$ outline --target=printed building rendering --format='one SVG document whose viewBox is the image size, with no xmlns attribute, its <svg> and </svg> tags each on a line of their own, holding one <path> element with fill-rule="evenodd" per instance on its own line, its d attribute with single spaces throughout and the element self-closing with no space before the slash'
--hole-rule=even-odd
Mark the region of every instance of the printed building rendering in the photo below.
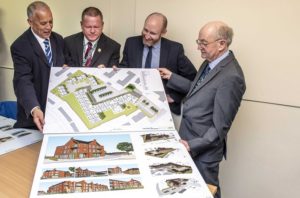
<svg viewBox="0 0 300 198">
<path fill-rule="evenodd" d="M 142 135 L 143 140 L 145 143 L 148 142 L 163 140 L 166 140 L 174 138 L 174 137 L 168 134 L 144 134 L 146 135 Z"/>
<path fill-rule="evenodd" d="M 54 168 L 55 169 L 49 170 L 44 171 L 42 176 L 41 179 L 47 179 L 62 178 L 73 177 L 74 175 L 74 174 L 68 171 L 58 170 Z"/>
<path fill-rule="evenodd" d="M 163 147 L 155 149 L 145 152 L 145 154 L 150 156 L 162 158 L 166 157 L 166 156 L 175 150 L 174 148 L 161 148 Z"/>
<path fill-rule="evenodd" d="M 150 166 L 151 172 L 151 173 L 156 175 L 173 174 L 181 174 L 192 173 L 192 168 L 190 166 L 182 165 L 169 162 L 171 163 L 162 164 L 152 165 Z"/>
<path fill-rule="evenodd" d="M 132 179 L 128 181 L 123 181 L 119 180 L 109 179 L 111 189 L 114 190 L 119 190 L 132 189 L 143 188 L 143 186 L 140 181 Z"/>
<path fill-rule="evenodd" d="M 88 141 L 77 140 L 73 138 L 71 138 L 66 144 L 61 146 L 57 146 L 55 152 L 54 157 L 58 159 L 71 159 L 90 158 L 101 157 L 105 155 L 105 153 L 104 146 L 100 145 L 96 140 Z"/>
<path fill-rule="evenodd" d="M 93 171 L 86 168 L 87 169 L 83 169 L 79 167 L 75 169 L 75 177 L 92 177 L 101 176 L 105 176 L 107 175 L 107 171 Z"/>
<path fill-rule="evenodd" d="M 92 192 L 105 191 L 109 190 L 108 187 L 108 186 L 91 182 L 89 183 L 88 183 L 84 180 L 78 182 L 70 181 L 64 181 L 60 183 L 50 186 L 47 191 L 47 194 L 58 194 L 65 193 L 84 192 Z"/>
</svg>

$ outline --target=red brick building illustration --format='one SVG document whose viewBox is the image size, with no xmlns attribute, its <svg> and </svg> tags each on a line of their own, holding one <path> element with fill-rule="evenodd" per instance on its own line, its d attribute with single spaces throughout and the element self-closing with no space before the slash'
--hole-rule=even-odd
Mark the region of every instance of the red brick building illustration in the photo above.
<svg viewBox="0 0 300 198">
<path fill-rule="evenodd" d="M 143 186 L 140 181 L 132 179 L 128 181 L 124 181 L 109 179 L 110 186 L 111 190 L 117 190 L 130 189 L 143 188 Z"/>
<path fill-rule="evenodd" d="M 64 193 L 83 192 L 90 192 L 105 191 L 109 191 L 108 186 L 100 184 L 92 183 L 94 182 L 88 183 L 84 180 L 83 180 L 78 182 L 70 181 L 64 181 L 62 182 L 49 187 L 47 191 L 47 194 L 59 194 Z"/>
<path fill-rule="evenodd" d="M 87 141 L 77 140 L 73 138 L 71 138 L 66 144 L 61 146 L 57 146 L 55 152 L 54 157 L 60 159 L 73 159 L 90 158 L 94 158 L 104 156 L 105 154 L 104 146 L 100 145 L 95 139 L 91 141 Z"/>
<path fill-rule="evenodd" d="M 112 168 L 108 168 L 108 172 L 110 175 L 115 174 L 121 174 L 122 173 L 122 169 L 121 168 L 117 166 L 118 167 Z"/>
<path fill-rule="evenodd" d="M 41 179 L 61 178 L 72 177 L 73 175 L 68 171 L 66 171 L 58 170 L 54 168 L 55 169 L 49 170 L 44 171 L 42 176 Z"/>
<path fill-rule="evenodd" d="M 128 174 L 134 175 L 135 174 L 140 174 L 139 169 L 137 168 L 131 168 L 129 169 L 128 169 L 124 171 L 123 172 L 123 173 Z"/>
<path fill-rule="evenodd" d="M 92 171 L 88 169 L 83 169 L 79 167 L 80 168 L 76 168 L 75 171 L 75 177 L 87 177 L 98 176 L 102 176 L 107 175 L 107 171 L 102 171 L 96 172 L 98 171 Z"/>
</svg>

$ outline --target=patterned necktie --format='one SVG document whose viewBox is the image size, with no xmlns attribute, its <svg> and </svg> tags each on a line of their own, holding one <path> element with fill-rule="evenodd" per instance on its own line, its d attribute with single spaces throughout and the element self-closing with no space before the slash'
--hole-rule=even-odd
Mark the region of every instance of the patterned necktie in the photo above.
<svg viewBox="0 0 300 198">
<path fill-rule="evenodd" d="M 148 49 L 149 49 L 148 52 L 145 63 L 145 68 L 151 68 L 152 53 L 152 46 L 149 46 Z"/>
<path fill-rule="evenodd" d="M 49 40 L 50 39 L 45 39 L 43 43 L 44 43 L 45 47 L 45 53 L 48 63 L 49 66 L 52 66 L 53 63 L 52 58 L 52 54 L 50 45 Z"/>
<path fill-rule="evenodd" d="M 92 58 L 92 44 L 93 43 L 89 42 L 86 44 L 88 45 L 84 56 L 85 62 L 84 66 L 86 67 L 90 66 L 90 65 Z"/>
<path fill-rule="evenodd" d="M 196 89 L 205 78 L 210 71 L 211 69 L 208 64 L 206 67 L 202 72 L 200 76 L 200 77 L 197 82 L 193 88 L 192 92 Z"/>
<path fill-rule="evenodd" d="M 208 64 L 202 73 L 200 77 L 200 81 L 203 81 L 204 79 L 210 71 L 211 69 L 209 66 Z"/>
</svg>

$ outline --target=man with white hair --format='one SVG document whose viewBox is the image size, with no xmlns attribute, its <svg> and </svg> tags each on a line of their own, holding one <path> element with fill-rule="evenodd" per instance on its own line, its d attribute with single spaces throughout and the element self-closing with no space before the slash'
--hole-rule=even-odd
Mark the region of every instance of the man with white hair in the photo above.
<svg viewBox="0 0 300 198">
<path fill-rule="evenodd" d="M 168 80 L 167 87 L 186 93 L 187 95 L 183 102 L 182 122 L 179 131 L 181 142 L 187 149 L 190 153 L 196 165 L 203 177 L 206 183 L 214 185 L 218 187 L 215 197 L 220 198 L 221 196 L 218 177 L 219 169 L 219 164 L 222 160 L 223 156 L 226 157 L 226 144 L 227 134 L 236 115 L 246 88 L 244 77 L 242 70 L 232 51 L 229 50 L 229 46 L 232 42 L 233 32 L 231 28 L 223 22 L 218 21 L 214 21 L 208 23 L 201 28 L 196 42 L 201 53 L 201 57 L 205 59 L 200 68 L 193 82 L 186 79 L 164 68 L 160 68 L 160 73 L 163 78 Z"/>
</svg>

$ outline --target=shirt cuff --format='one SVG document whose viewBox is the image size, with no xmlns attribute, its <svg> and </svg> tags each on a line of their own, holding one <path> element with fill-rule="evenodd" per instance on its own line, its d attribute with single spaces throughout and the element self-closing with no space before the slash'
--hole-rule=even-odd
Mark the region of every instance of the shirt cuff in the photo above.
<svg viewBox="0 0 300 198">
<path fill-rule="evenodd" d="M 33 116 L 33 111 L 36 109 L 40 109 L 40 107 L 39 106 L 35 106 L 30 112 L 31 116 Z"/>
</svg>

